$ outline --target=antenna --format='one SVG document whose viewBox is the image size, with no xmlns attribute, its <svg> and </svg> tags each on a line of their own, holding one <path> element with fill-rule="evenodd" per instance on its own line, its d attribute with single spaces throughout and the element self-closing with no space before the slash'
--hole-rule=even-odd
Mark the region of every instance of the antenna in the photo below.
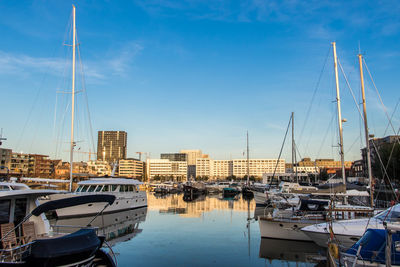
<svg viewBox="0 0 400 267">
<path fill-rule="evenodd" d="M 2 141 L 8 140 L 6 139 L 8 138 L 3 138 L 3 128 L 1 128 L 0 135 L 0 145 L 2 145 Z"/>
</svg>

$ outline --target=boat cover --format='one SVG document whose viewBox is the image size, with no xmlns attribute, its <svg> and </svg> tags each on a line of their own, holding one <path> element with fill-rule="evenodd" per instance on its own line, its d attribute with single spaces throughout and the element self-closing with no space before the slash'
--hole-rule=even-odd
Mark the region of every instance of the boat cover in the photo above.
<svg viewBox="0 0 400 267">
<path fill-rule="evenodd" d="M 26 260 L 31 263 L 39 263 L 49 265 L 72 262 L 77 262 L 86 258 L 93 256 L 103 243 L 96 234 L 94 229 L 88 228 L 90 229 L 81 229 L 71 234 L 56 238 L 44 239 L 37 239 L 32 243 L 30 252 L 28 257 Z"/>
<path fill-rule="evenodd" d="M 115 196 L 113 195 L 100 194 L 97 194 L 93 195 L 85 195 L 67 198 L 50 201 L 44 203 L 35 208 L 32 212 L 33 215 L 38 216 L 44 212 L 74 206 L 90 203 L 101 202 L 106 202 L 110 204 L 111 205 L 115 200 Z"/>
<path fill-rule="evenodd" d="M 364 234 L 359 241 L 346 251 L 346 254 L 356 255 L 358 249 L 361 244 L 361 249 L 359 259 L 363 259 L 364 261 L 368 261 L 380 263 L 385 264 L 385 257 L 386 237 L 387 231 L 383 229 L 368 229 Z M 398 241 L 400 241 L 400 234 L 396 233 L 392 235 L 391 261 L 394 266 L 400 264 L 400 253 L 395 250 L 395 246 Z"/>
</svg>

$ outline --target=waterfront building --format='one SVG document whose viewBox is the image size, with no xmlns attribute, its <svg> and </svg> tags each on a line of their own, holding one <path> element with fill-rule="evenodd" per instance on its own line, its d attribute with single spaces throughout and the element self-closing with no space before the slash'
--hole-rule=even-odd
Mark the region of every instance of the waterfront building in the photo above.
<svg viewBox="0 0 400 267">
<path fill-rule="evenodd" d="M 14 173 L 12 174 L 17 174 L 22 176 L 26 176 L 28 175 L 29 165 L 29 154 L 13 152 L 11 156 L 11 163 L 10 172 Z"/>
<path fill-rule="evenodd" d="M 213 164 L 212 167 L 213 171 L 212 175 L 214 179 L 224 179 L 233 175 L 234 175 L 233 168 L 233 164 L 234 164 L 232 160 L 213 160 Z"/>
<path fill-rule="evenodd" d="M 119 162 L 119 176 L 127 177 L 132 178 L 139 179 L 143 178 L 144 172 L 144 162 L 137 159 L 131 158 L 127 158 L 129 159 L 121 160 Z"/>
<path fill-rule="evenodd" d="M 0 149 L 0 173 L 8 173 L 10 172 L 11 164 L 12 149 L 1 148 Z"/>
<path fill-rule="evenodd" d="M 200 150 L 180 150 L 180 153 L 186 154 L 187 155 L 187 159 L 188 169 L 187 177 L 196 177 L 196 159 L 202 157 L 202 151 Z"/>
<path fill-rule="evenodd" d="M 213 173 L 213 160 L 210 158 L 197 158 L 196 161 L 196 177 L 203 177 L 208 176 L 206 177 L 211 177 Z"/>
<path fill-rule="evenodd" d="M 250 176 L 258 177 L 262 177 L 263 173 L 285 173 L 285 159 L 249 159 L 249 172 Z M 233 161 L 233 174 L 234 176 L 242 178 L 247 175 L 247 159 L 237 159 Z"/>
<path fill-rule="evenodd" d="M 163 153 L 160 155 L 160 159 L 167 159 L 171 161 L 187 161 L 187 154 L 183 153 Z"/>
<path fill-rule="evenodd" d="M 98 134 L 97 157 L 98 160 L 102 161 L 106 161 L 110 163 L 117 162 L 122 159 L 126 159 L 127 151 L 127 132 L 123 131 L 99 131 Z"/>
<path fill-rule="evenodd" d="M 162 177 L 166 179 L 174 179 L 183 181 L 187 179 L 187 161 L 172 161 L 168 159 L 147 159 L 146 164 L 146 168 L 147 174 L 150 179 L 153 179 L 157 177 Z"/>
<path fill-rule="evenodd" d="M 33 177 L 46 178 L 50 178 L 52 175 L 54 171 L 53 163 L 52 160 L 50 160 L 48 155 L 34 154 L 29 154 L 28 172 L 28 176 Z"/>
<path fill-rule="evenodd" d="M 100 177 L 108 175 L 111 175 L 112 171 L 112 169 L 110 165 L 107 161 L 95 160 L 92 161 L 88 161 L 87 163 L 88 173 L 92 175 L 100 176 Z"/>
</svg>

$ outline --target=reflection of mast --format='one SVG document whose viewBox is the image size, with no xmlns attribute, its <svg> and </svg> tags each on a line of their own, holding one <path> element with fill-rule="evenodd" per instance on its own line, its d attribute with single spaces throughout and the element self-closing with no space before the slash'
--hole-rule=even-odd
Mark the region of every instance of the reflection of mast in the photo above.
<svg viewBox="0 0 400 267">
<path fill-rule="evenodd" d="M 249 186 L 249 179 L 250 173 L 249 158 L 249 141 L 248 130 L 247 132 L 247 186 Z"/>
<path fill-rule="evenodd" d="M 248 210 L 247 218 L 247 222 L 248 238 L 248 254 L 250 260 L 250 224 L 251 226 L 250 221 L 251 221 L 250 214 L 250 201 L 248 198 L 247 203 L 247 212 Z"/>
</svg>

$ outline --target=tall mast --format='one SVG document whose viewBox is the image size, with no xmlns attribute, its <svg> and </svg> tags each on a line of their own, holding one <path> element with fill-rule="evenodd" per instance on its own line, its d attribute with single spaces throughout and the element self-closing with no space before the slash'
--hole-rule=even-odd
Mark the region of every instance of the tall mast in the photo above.
<svg viewBox="0 0 400 267">
<path fill-rule="evenodd" d="M 365 133 L 366 143 L 367 164 L 369 182 L 370 192 L 370 203 L 371 207 L 374 207 L 373 197 L 372 178 L 371 162 L 370 155 L 369 134 L 367 119 L 366 105 L 365 90 L 364 85 L 363 70 L 362 63 L 363 59 L 361 54 L 358 54 L 359 62 L 360 74 L 362 97 L 363 110 L 364 122 Z"/>
<path fill-rule="evenodd" d="M 249 158 L 249 141 L 248 130 L 247 132 L 247 185 L 249 185 L 249 177 L 250 173 Z"/>
<path fill-rule="evenodd" d="M 73 160 L 74 138 L 74 121 L 75 89 L 75 60 L 76 54 L 75 56 L 76 42 L 76 24 L 75 11 L 75 7 L 73 4 L 73 43 L 72 47 L 73 51 L 72 56 L 72 93 L 71 114 L 71 132 L 70 153 L 70 178 L 69 191 L 72 191 L 73 171 Z"/>
<path fill-rule="evenodd" d="M 297 168 L 296 166 L 296 171 L 293 170 L 295 170 L 296 156 L 296 151 L 294 137 L 294 113 L 293 111 L 291 115 L 292 133 L 292 161 L 293 175 L 295 172 L 296 182 L 298 182 Z"/>
<path fill-rule="evenodd" d="M 332 42 L 333 49 L 334 63 L 335 74 L 336 88 L 336 93 L 337 97 L 336 97 L 338 116 L 339 134 L 340 140 L 340 144 L 339 142 L 340 150 L 341 164 L 342 170 L 343 184 L 346 185 L 345 169 L 344 160 L 343 138 L 342 118 L 341 115 L 340 94 L 339 85 L 338 75 L 337 62 L 336 47 L 336 43 Z"/>
</svg>

